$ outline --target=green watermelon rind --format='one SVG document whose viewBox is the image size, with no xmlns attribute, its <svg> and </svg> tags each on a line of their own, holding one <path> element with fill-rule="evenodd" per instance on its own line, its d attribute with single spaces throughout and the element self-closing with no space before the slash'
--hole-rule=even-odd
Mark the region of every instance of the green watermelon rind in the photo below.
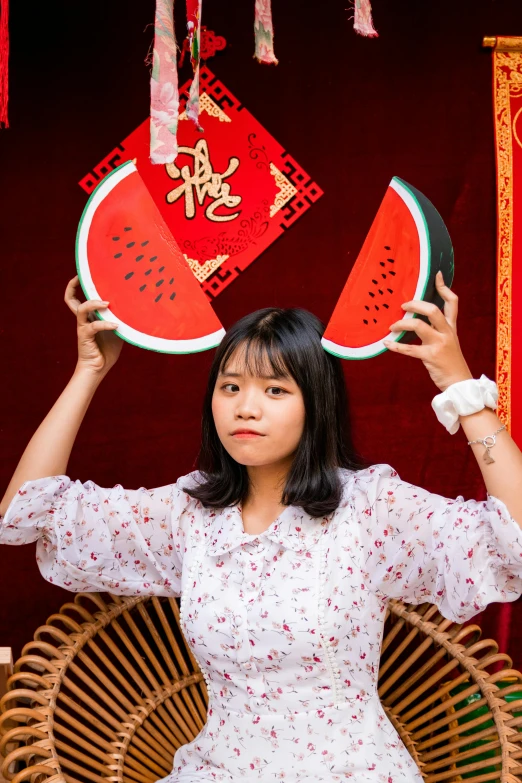
<svg viewBox="0 0 522 783">
<path fill-rule="evenodd" d="M 388 351 L 382 340 L 387 339 L 394 342 L 398 342 L 409 333 L 405 330 L 401 332 L 391 332 L 386 336 L 370 345 L 355 349 L 342 346 L 322 337 L 322 346 L 326 351 L 339 358 L 354 361 L 358 361 L 375 357 Z M 424 237 L 426 244 L 426 268 L 423 285 L 421 282 L 422 291 L 419 290 L 419 282 L 417 286 L 417 290 L 411 299 L 424 299 L 430 277 L 432 266 L 432 251 L 429 228 L 424 211 L 416 195 L 408 184 L 397 177 L 393 177 L 390 185 L 400 196 L 408 209 L 408 204 L 401 191 L 405 191 L 415 204 L 424 229 Z M 422 237 L 419 230 L 419 223 L 410 209 L 413 218 L 419 234 L 419 240 L 422 248 Z M 418 317 L 418 314 L 404 313 L 403 319 Z M 349 354 L 347 350 L 360 352 L 359 355 Z M 372 346 L 380 346 L 372 352 Z"/>
<path fill-rule="evenodd" d="M 89 273 L 87 254 L 85 250 L 89 227 L 85 227 L 86 221 L 93 216 L 98 205 L 93 209 L 93 203 L 99 199 L 101 193 L 110 193 L 124 177 L 138 170 L 132 161 L 126 161 L 111 172 L 99 183 L 90 195 L 82 213 L 77 230 L 75 247 L 76 267 L 81 287 L 87 300 L 100 299 L 93 281 Z M 112 331 L 126 342 L 133 345 L 160 353 L 173 354 L 185 354 L 202 352 L 217 347 L 223 338 L 225 330 L 221 329 L 211 334 L 188 340 L 169 340 L 140 332 L 127 325 Z M 94 314 L 97 319 L 103 321 L 121 322 L 117 315 L 111 312 L 110 307 L 104 309 L 103 314 L 95 309 Z M 127 330 L 137 334 L 144 339 L 132 339 Z M 82 264 L 82 241 L 85 260 Z M 169 347 L 161 346 L 165 342 Z M 85 233 L 85 241 L 82 240 Z"/>
</svg>

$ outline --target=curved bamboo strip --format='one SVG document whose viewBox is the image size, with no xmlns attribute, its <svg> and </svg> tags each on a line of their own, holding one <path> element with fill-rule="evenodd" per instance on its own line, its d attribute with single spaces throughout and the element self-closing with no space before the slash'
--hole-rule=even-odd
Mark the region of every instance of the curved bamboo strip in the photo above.
<svg viewBox="0 0 522 783">
<path fill-rule="evenodd" d="M 37 631 L 16 662 L 4 697 L 0 701 L 0 751 L 5 757 L 0 769 L 6 780 L 17 783 L 152 783 L 171 772 L 175 750 L 198 734 L 205 724 L 208 699 L 204 679 L 180 630 L 178 601 L 174 599 L 109 596 L 101 593 L 79 593 Z M 463 627 L 444 619 L 436 607 L 427 603 L 417 608 L 392 601 L 388 608 L 381 654 L 379 693 L 385 710 L 427 783 L 456 783 L 470 777 L 474 782 L 522 783 L 522 677 L 493 640 L 481 639 L 480 627 L 471 624 Z"/>
</svg>

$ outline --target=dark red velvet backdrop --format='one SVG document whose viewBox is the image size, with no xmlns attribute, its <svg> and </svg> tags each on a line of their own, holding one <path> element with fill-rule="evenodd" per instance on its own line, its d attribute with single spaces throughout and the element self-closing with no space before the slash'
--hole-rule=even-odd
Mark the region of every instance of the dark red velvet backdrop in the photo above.
<svg viewBox="0 0 522 783">
<path fill-rule="evenodd" d="M 374 17 L 381 36 L 373 41 L 355 36 L 342 0 L 273 0 L 278 67 L 261 66 L 253 60 L 253 0 L 204 0 L 204 24 L 228 38 L 228 49 L 209 63 L 217 75 L 326 191 L 323 198 L 214 302 L 217 312 L 226 328 L 245 313 L 267 305 L 303 306 L 327 321 L 391 177 L 397 174 L 431 197 L 448 224 L 456 252 L 455 289 L 460 297 L 459 332 L 463 349 L 475 376 L 495 373 L 495 187 L 490 53 L 480 49 L 483 34 L 522 35 L 521 0 L 465 0 L 442 4 L 437 0 L 374 0 Z M 153 36 L 154 0 L 56 2 L 11 5 L 11 130 L 0 132 L 2 325 L 1 494 L 28 440 L 69 379 L 75 364 L 75 321 L 62 301 L 66 282 L 75 272 L 73 240 L 86 197 L 76 182 L 148 115 L 148 72 L 143 63 Z M 160 486 L 191 470 L 198 449 L 200 409 L 211 353 L 173 358 L 125 345 L 121 360 L 99 390 L 85 420 L 69 464 L 69 475 L 105 486 Z M 421 363 L 388 353 L 370 361 L 346 363 L 356 444 L 368 459 L 392 463 L 404 478 L 447 496 L 485 497 L 479 470 L 461 432 L 450 437 L 436 420 L 429 403 L 437 391 Z M 43 581 L 35 562 L 34 545 L 1 549 L 0 646 L 11 645 L 17 656 L 34 629 L 72 595 Z M 518 637 L 522 641 L 522 606 L 514 607 Z M 178 39 L 183 39 L 182 3 L 178 4 Z M 496 607 L 490 608 L 486 629 L 492 631 Z"/>
</svg>

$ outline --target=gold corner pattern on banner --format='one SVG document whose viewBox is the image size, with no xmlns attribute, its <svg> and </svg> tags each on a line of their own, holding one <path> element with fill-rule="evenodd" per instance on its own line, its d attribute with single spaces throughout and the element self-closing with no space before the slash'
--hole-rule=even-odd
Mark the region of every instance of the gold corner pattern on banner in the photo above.
<svg viewBox="0 0 522 783">
<path fill-rule="evenodd" d="M 270 207 L 270 217 L 272 218 L 298 191 L 297 189 L 279 169 L 275 166 L 273 162 L 270 162 L 270 172 L 274 177 L 276 185 L 279 190 L 275 198 L 274 202 Z"/>
<path fill-rule="evenodd" d="M 205 112 L 211 116 L 218 118 L 220 122 L 231 122 L 231 119 L 206 92 L 201 92 L 200 97 L 200 114 Z M 187 113 L 188 112 L 184 111 L 179 115 L 179 121 L 184 120 L 188 120 Z"/>
<path fill-rule="evenodd" d="M 498 236 L 497 243 L 497 339 L 496 372 L 499 395 L 497 413 L 509 431 L 511 423 L 512 401 L 511 389 L 512 381 L 511 371 L 512 363 L 512 261 L 513 239 L 513 144 L 516 139 L 514 123 L 511 111 L 511 97 L 522 95 L 522 46 L 519 50 L 499 51 L 497 38 L 497 48 L 494 52 L 494 104 L 496 139 Z"/>
<path fill-rule="evenodd" d="M 185 259 L 193 272 L 197 280 L 201 283 L 205 280 L 230 257 L 228 254 L 219 255 L 214 259 L 209 259 L 202 265 L 199 260 L 190 258 L 185 254 L 183 254 Z"/>
</svg>

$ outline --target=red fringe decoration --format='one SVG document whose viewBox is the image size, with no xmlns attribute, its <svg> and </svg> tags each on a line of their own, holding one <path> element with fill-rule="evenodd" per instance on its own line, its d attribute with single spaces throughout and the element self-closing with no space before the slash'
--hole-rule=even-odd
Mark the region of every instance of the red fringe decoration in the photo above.
<svg viewBox="0 0 522 783">
<path fill-rule="evenodd" d="M 9 40 L 8 23 L 9 9 L 8 0 L 0 0 L 0 126 L 9 127 L 8 116 L 8 69 L 9 47 Z"/>
</svg>

